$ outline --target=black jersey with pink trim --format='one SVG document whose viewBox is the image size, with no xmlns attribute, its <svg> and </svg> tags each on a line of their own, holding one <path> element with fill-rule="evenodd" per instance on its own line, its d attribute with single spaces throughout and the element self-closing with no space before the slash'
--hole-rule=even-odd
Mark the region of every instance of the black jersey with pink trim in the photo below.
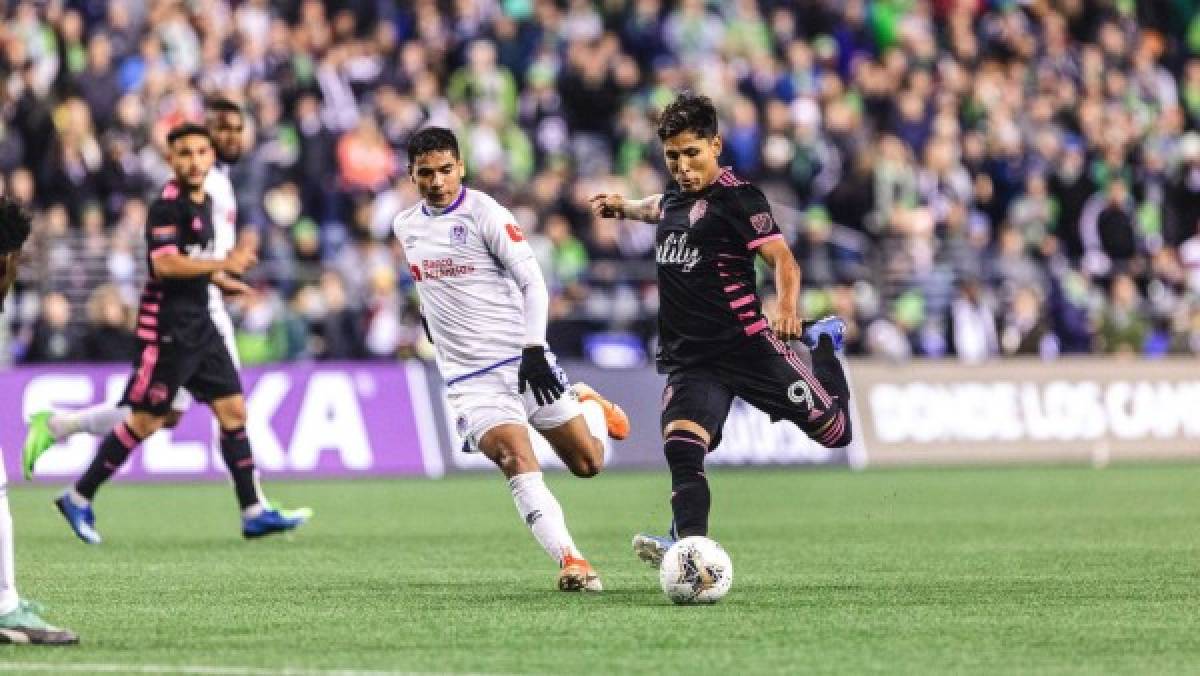
<svg viewBox="0 0 1200 676">
<path fill-rule="evenodd" d="M 202 256 L 214 246 L 214 230 L 211 217 L 212 199 L 206 194 L 203 203 L 195 203 L 183 193 L 174 182 L 168 182 L 160 195 L 149 207 L 145 233 L 149 266 L 148 278 L 139 303 L 136 336 L 144 342 L 162 342 L 165 337 L 189 345 L 201 344 L 219 338 L 208 309 L 210 276 L 168 279 L 156 277 L 153 268 L 153 260 L 162 255 L 177 253 L 193 256 Z"/>
<path fill-rule="evenodd" d="M 743 351 L 760 343 L 751 339 L 768 328 L 756 286 L 754 261 L 758 247 L 782 237 L 763 192 L 724 168 L 710 187 L 695 193 L 682 192 L 674 183 L 663 195 L 656 237 L 656 256 L 660 298 L 658 370 L 666 374 L 676 368 Z"/>
</svg>

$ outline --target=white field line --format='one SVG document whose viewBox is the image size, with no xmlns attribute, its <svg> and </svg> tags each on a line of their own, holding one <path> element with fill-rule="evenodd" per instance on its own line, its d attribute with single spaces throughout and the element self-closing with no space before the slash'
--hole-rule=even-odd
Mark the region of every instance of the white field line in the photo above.
<svg viewBox="0 0 1200 676">
<path fill-rule="evenodd" d="M 181 665 L 96 664 L 64 664 L 7 662 L 0 664 L 0 672 L 16 671 L 20 672 L 91 673 L 140 674 L 180 674 L 200 676 L 431 676 L 445 672 L 411 672 L 340 669 L 270 668 L 227 666 Z"/>
</svg>

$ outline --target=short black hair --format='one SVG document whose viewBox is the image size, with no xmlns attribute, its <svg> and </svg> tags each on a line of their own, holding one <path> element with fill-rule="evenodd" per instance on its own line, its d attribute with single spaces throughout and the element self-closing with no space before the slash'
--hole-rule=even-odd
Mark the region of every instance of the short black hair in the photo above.
<svg viewBox="0 0 1200 676">
<path fill-rule="evenodd" d="M 662 142 L 682 133 L 690 131 L 700 138 L 714 138 L 718 132 L 718 121 L 716 109 L 712 101 L 706 96 L 694 94 L 686 91 L 679 94 L 675 100 L 664 109 L 660 117 L 657 133 Z"/>
<path fill-rule="evenodd" d="M 177 126 L 170 131 L 167 137 L 168 145 L 172 145 L 178 140 L 186 137 L 195 135 L 202 136 L 212 143 L 212 137 L 207 128 L 201 125 L 193 123 L 184 123 Z"/>
<path fill-rule="evenodd" d="M 208 100 L 206 107 L 207 112 L 212 113 L 220 113 L 224 112 L 235 113 L 239 115 L 244 115 L 244 111 L 240 105 L 230 99 L 221 97 Z"/>
<path fill-rule="evenodd" d="M 459 143 L 453 132 L 448 129 L 440 127 L 427 127 L 418 131 L 410 137 L 407 147 L 407 153 L 410 166 L 415 163 L 416 158 L 425 153 L 440 151 L 450 151 L 457 161 L 460 157 Z"/>
</svg>

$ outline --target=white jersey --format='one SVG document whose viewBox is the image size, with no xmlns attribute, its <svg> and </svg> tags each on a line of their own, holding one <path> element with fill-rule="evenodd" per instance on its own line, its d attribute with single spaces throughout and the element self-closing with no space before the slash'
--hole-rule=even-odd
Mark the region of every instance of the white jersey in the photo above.
<svg viewBox="0 0 1200 676">
<path fill-rule="evenodd" d="M 535 255 L 510 211 L 484 192 L 463 188 L 456 200 L 443 211 L 432 210 L 423 202 L 398 214 L 393 223 L 394 234 L 402 244 L 432 337 L 439 370 L 448 384 L 519 360 L 525 341 L 524 297 L 508 270 Z"/>
<path fill-rule="evenodd" d="M 225 258 L 234 247 L 236 243 L 237 202 L 234 189 L 228 174 L 229 169 L 227 165 L 217 164 L 208 172 L 204 185 L 205 190 L 212 200 L 212 219 L 214 231 L 214 238 L 210 250 L 212 258 Z M 214 319 L 226 319 L 228 315 L 221 290 L 215 285 L 209 284 L 209 307 Z"/>
</svg>

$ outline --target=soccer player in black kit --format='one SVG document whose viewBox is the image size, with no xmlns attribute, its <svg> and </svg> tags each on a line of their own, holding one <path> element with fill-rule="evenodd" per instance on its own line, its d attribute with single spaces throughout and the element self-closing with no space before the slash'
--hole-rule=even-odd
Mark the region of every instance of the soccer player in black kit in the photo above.
<svg viewBox="0 0 1200 676">
<path fill-rule="evenodd" d="M 599 217 L 623 217 L 657 224 L 656 253 L 660 300 L 658 370 L 668 376 L 662 402 L 663 449 L 671 472 L 673 524 L 669 536 L 636 535 L 632 544 L 640 558 L 656 565 L 676 538 L 707 534 L 711 497 L 704 467 L 706 454 L 717 447 L 734 396 L 739 397 L 777 420 L 789 420 L 824 447 L 843 447 L 850 442 L 849 388 L 837 354 L 845 324 L 835 316 L 807 324 L 798 317 L 799 270 L 762 192 L 718 164 L 722 145 L 715 108 L 707 97 L 682 94 L 663 111 L 658 131 L 672 183 L 665 193 L 634 202 L 619 195 L 602 194 L 591 197 L 592 212 Z M 774 269 L 779 310 L 771 321 L 764 316 L 755 281 L 754 261 L 758 254 Z M 805 345 L 793 351 L 790 340 L 801 340 Z"/>
<path fill-rule="evenodd" d="M 100 542 L 91 505 L 97 491 L 122 465 L 140 443 L 165 425 L 178 389 L 184 387 L 198 400 L 209 404 L 221 430 L 221 454 L 232 477 L 241 512 L 243 536 L 250 538 L 291 530 L 305 521 L 271 508 L 262 496 L 250 444 L 245 430 L 246 412 L 240 376 L 209 312 L 209 284 L 217 277 L 243 274 L 255 261 L 255 254 L 246 247 L 236 248 L 223 258 L 200 255 L 213 248 L 212 200 L 203 186 L 215 159 L 214 143 L 206 127 L 184 123 L 168 134 L 169 159 L 175 176 L 149 208 L 145 234 L 150 274 L 141 296 L 136 329 L 138 355 L 121 403 L 132 410 L 102 441 L 90 466 L 74 486 L 55 501 L 77 537 L 92 545 Z"/>
</svg>

